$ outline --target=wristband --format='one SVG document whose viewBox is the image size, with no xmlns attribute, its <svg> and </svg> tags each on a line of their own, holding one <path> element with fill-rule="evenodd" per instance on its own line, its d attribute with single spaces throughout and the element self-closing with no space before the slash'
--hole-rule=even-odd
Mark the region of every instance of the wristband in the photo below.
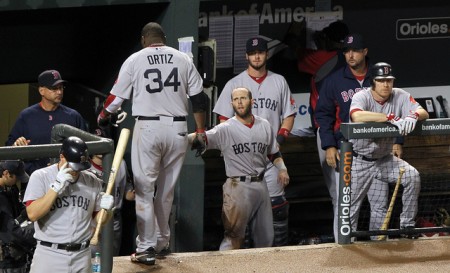
<svg viewBox="0 0 450 273">
<path fill-rule="evenodd" d="M 394 119 L 395 118 L 395 114 L 391 113 L 387 115 L 386 114 L 387 121 L 390 121 Z"/>
<path fill-rule="evenodd" d="M 197 128 L 196 131 L 196 133 L 199 133 L 204 134 L 205 133 L 205 129 L 203 128 Z"/>
<path fill-rule="evenodd" d="M 100 112 L 99 117 L 103 119 L 105 119 L 107 116 L 105 112 L 105 109 L 102 109 Z"/>
<path fill-rule="evenodd" d="M 280 146 L 281 145 L 285 142 L 285 140 L 289 135 L 289 130 L 285 128 L 280 128 L 280 129 L 277 134 L 276 139 L 276 140 Z"/>
<path fill-rule="evenodd" d="M 280 129 L 277 134 L 280 135 L 281 135 L 286 138 L 289 136 L 290 131 L 288 129 L 284 128 L 280 128 Z"/>
<path fill-rule="evenodd" d="M 276 165 L 275 166 L 279 171 L 284 170 L 288 171 L 287 170 L 287 167 L 285 165 L 283 160 L 281 159 L 282 160 L 278 160 L 272 164 Z"/>
</svg>

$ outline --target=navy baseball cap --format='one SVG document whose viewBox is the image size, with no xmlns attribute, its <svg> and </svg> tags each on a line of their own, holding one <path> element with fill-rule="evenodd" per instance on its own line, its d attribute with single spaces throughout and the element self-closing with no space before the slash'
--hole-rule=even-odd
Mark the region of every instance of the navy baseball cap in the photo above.
<svg viewBox="0 0 450 273">
<path fill-rule="evenodd" d="M 58 71 L 54 70 L 46 70 L 40 74 L 38 78 L 38 82 L 39 86 L 52 87 L 59 85 L 57 84 L 65 83 L 66 81 L 62 79 L 60 74 Z"/>
<path fill-rule="evenodd" d="M 17 160 L 3 160 L 5 161 L 0 161 L 0 167 L 1 171 L 7 170 L 12 174 L 16 175 L 18 180 L 19 180 L 23 183 L 28 183 L 29 179 L 29 177 L 27 173 L 26 173 L 24 169 L 24 165 L 23 161 Z"/>
<path fill-rule="evenodd" d="M 257 37 L 247 40 L 246 45 L 246 53 L 248 53 L 256 51 L 267 51 L 268 49 L 267 45 L 267 41 L 261 38 Z"/>
<path fill-rule="evenodd" d="M 357 50 L 366 48 L 363 37 L 359 34 L 355 33 L 351 34 L 350 34 L 345 37 L 343 46 L 344 50 L 351 49 L 355 49 Z"/>
</svg>

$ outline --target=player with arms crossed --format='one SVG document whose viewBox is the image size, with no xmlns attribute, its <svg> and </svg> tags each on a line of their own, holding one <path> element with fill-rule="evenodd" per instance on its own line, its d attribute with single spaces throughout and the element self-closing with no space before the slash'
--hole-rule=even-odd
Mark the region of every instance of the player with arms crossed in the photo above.
<svg viewBox="0 0 450 273">
<path fill-rule="evenodd" d="M 25 194 L 24 199 L 29 219 L 34 222 L 37 245 L 31 266 L 31 272 L 41 273 L 50 270 L 54 272 L 80 272 L 87 273 L 91 272 L 91 254 L 89 245 L 92 234 L 91 221 L 100 209 L 108 210 L 108 217 L 103 217 L 105 223 L 111 216 L 111 212 L 114 202 L 113 196 L 108 194 L 101 194 L 101 181 L 92 173 L 85 171 L 90 167 L 87 146 L 80 138 L 72 136 L 64 139 L 60 153 L 60 162 L 35 171 L 31 176 Z"/>
<path fill-rule="evenodd" d="M 418 171 L 408 163 L 392 153 L 392 148 L 395 138 L 358 139 L 349 140 L 353 143 L 354 154 L 353 156 L 350 213 L 352 229 L 356 231 L 361 204 L 372 184 L 376 185 L 381 194 L 369 194 L 368 196 L 371 201 L 381 204 L 380 207 L 385 208 L 375 218 L 376 226 L 380 228 L 387 211 L 388 196 L 384 194 L 388 188 L 388 183 L 396 183 L 400 167 L 406 170 L 402 184 L 404 188 L 402 199 L 403 206 L 400 218 L 400 228 L 405 229 L 411 229 L 415 227 L 415 219 L 418 209 L 418 200 L 420 189 L 420 177 Z M 373 78 L 370 89 L 362 90 L 354 95 L 350 107 L 351 122 L 389 122 L 397 126 L 401 135 L 406 135 L 413 131 L 418 120 L 424 120 L 429 117 L 428 113 L 420 106 L 408 92 L 398 88 L 393 88 L 394 78 L 390 64 L 385 63 L 376 63 L 370 71 Z"/>
<path fill-rule="evenodd" d="M 101 127 L 109 123 L 110 113 L 115 113 L 125 100 L 132 99 L 132 114 L 136 119 L 133 133 L 131 155 L 131 162 L 135 185 L 137 225 L 138 235 L 136 240 L 137 252 L 131 255 L 132 261 L 151 265 L 155 264 L 156 253 L 167 253 L 169 249 L 170 233 L 169 220 L 174 194 L 175 185 L 180 173 L 186 153 L 188 144 L 186 117 L 189 113 L 187 95 L 191 101 L 199 139 L 202 140 L 204 133 L 205 112 L 207 105 L 207 97 L 203 90 L 203 82 L 191 58 L 186 54 L 166 45 L 166 37 L 162 28 L 159 24 L 152 22 L 144 26 L 141 33 L 141 42 L 143 49 L 133 54 L 126 59 L 121 68 L 116 82 L 112 89 L 98 118 L 98 122 Z M 157 190 L 155 196 L 155 186 Z"/>
<path fill-rule="evenodd" d="M 272 225 L 271 203 L 268 192 L 265 173 L 268 159 L 273 163 L 277 170 L 277 182 L 283 187 L 289 184 L 288 172 L 280 153 L 269 122 L 262 118 L 252 114 L 252 107 L 254 100 L 249 90 L 243 87 L 234 89 L 231 94 L 232 106 L 235 112 L 235 116 L 207 131 L 206 136 L 207 149 L 217 149 L 221 151 L 224 157 L 227 179 L 223 186 L 223 199 L 222 218 L 224 226 L 224 238 L 220 246 L 220 250 L 239 249 L 244 241 L 246 226 L 249 224 L 253 241 L 255 247 L 272 247 L 274 232 Z M 194 148 L 202 148 L 195 133 L 191 133 L 188 137 Z"/>
<path fill-rule="evenodd" d="M 235 88 L 244 86 L 249 88 L 253 93 L 253 113 L 263 118 L 268 120 L 272 127 L 272 132 L 279 145 L 283 144 L 293 127 L 296 110 L 295 102 L 293 98 L 287 82 L 281 75 L 272 72 L 266 69 L 266 64 L 268 57 L 268 53 L 267 42 L 261 38 L 250 38 L 246 44 L 246 56 L 249 68 L 227 82 L 220 95 L 213 111 L 218 114 L 221 122 L 234 116 L 234 111 L 229 101 L 232 92 Z M 277 182 L 278 173 L 271 162 L 267 159 L 267 169 L 265 173 L 265 180 L 268 184 L 268 188 L 271 199 L 273 216 L 273 226 L 275 231 L 274 246 L 288 245 L 288 220 L 289 206 L 284 194 L 284 186 Z"/>
</svg>

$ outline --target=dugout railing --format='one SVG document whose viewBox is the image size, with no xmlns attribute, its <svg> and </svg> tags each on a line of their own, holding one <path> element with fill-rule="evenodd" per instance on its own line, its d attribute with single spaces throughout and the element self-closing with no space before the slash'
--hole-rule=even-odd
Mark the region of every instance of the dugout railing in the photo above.
<svg viewBox="0 0 450 273">
<path fill-rule="evenodd" d="M 103 179 L 106 186 L 108 181 L 114 155 L 114 143 L 112 139 L 100 137 L 86 132 L 66 124 L 59 124 L 52 127 L 51 138 L 52 144 L 40 145 L 16 146 L 12 146 L 0 147 L 0 160 L 29 160 L 43 158 L 55 158 L 59 157 L 59 153 L 64 139 L 70 136 L 76 136 L 84 140 L 88 147 L 89 154 L 103 154 L 103 163 L 102 165 L 104 173 Z M 102 238 L 105 238 L 99 242 L 102 248 L 101 265 L 101 273 L 108 273 L 112 272 L 113 259 L 112 246 L 113 230 L 112 221 L 108 221 L 102 228 Z"/>
<path fill-rule="evenodd" d="M 392 225 L 387 230 L 371 230 L 368 228 L 360 228 L 358 224 L 358 230 L 352 230 L 350 220 L 350 197 L 352 177 L 353 145 L 349 140 L 354 139 L 361 139 L 394 137 L 399 137 L 398 129 L 394 125 L 386 123 L 381 123 L 372 122 L 368 123 L 347 123 L 341 124 L 341 131 L 345 140 L 341 142 L 340 155 L 338 199 L 338 236 L 337 240 L 338 244 L 350 244 L 355 238 L 384 235 L 396 237 L 401 235 L 450 233 L 450 226 L 445 225 L 428 227 L 418 227 L 408 230 L 401 229 Z M 405 144 L 408 143 L 408 138 L 422 139 L 437 137 L 443 145 L 438 147 L 434 139 L 423 141 L 424 145 L 434 146 L 436 153 L 440 153 L 440 158 L 435 159 L 428 164 L 423 166 L 422 173 L 418 168 L 421 178 L 422 189 L 419 195 L 419 209 L 418 216 L 422 213 L 421 208 L 433 206 L 438 207 L 443 204 L 421 204 L 426 196 L 435 195 L 447 196 L 448 205 L 450 205 L 450 173 L 449 169 L 450 155 L 450 119 L 431 119 L 417 123 L 416 127 L 412 133 L 404 137 Z M 419 154 L 415 156 L 426 163 L 427 157 L 424 151 L 421 147 L 422 143 L 418 143 L 415 148 Z M 400 205 L 396 204 L 397 208 L 393 213 L 393 219 L 398 216 L 399 206 L 401 211 L 401 200 Z M 435 184 L 441 187 L 429 192 L 428 187 Z M 430 176 L 440 178 L 432 181 L 428 181 Z M 401 190 L 396 199 L 400 199 Z M 391 200 L 391 194 L 389 194 L 389 200 Z M 365 213 L 362 209 L 360 213 Z M 413 163 L 412 166 L 416 167 Z"/>
</svg>

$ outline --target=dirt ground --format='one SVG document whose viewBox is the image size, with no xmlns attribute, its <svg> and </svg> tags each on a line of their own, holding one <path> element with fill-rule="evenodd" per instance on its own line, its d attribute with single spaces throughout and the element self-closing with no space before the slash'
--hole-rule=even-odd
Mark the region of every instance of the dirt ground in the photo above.
<svg viewBox="0 0 450 273">
<path fill-rule="evenodd" d="M 343 246 L 332 243 L 326 244 L 241 250 L 181 253 L 173 253 L 164 260 L 158 259 L 156 265 L 150 266 L 131 263 L 129 257 L 114 257 L 113 273 L 145 273 L 149 272 L 166 273 L 204 273 L 208 272 L 221 273 L 252 273 L 269 272 L 280 273 L 303 272 L 366 272 L 374 273 L 383 272 L 407 273 L 421 272 L 446 273 L 450 272 L 450 237 L 441 237 L 437 238 L 421 238 L 417 240 L 395 240 L 383 242 L 360 242 L 349 245 Z"/>
</svg>

